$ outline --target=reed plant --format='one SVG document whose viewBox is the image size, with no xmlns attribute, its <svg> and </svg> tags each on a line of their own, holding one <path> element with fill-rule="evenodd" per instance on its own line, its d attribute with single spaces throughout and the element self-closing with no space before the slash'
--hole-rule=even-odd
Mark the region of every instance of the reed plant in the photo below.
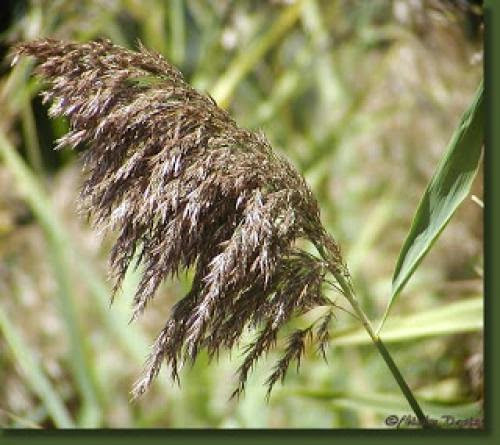
<svg viewBox="0 0 500 445">
<path fill-rule="evenodd" d="M 81 192 L 82 208 L 91 215 L 96 225 L 120 233 L 110 255 L 110 269 L 116 293 L 133 260 L 142 267 L 142 276 L 135 295 L 132 320 L 141 314 L 163 280 L 193 266 L 195 273 L 191 289 L 176 305 L 155 342 L 143 375 L 133 389 L 134 397 L 144 394 L 165 361 L 169 365 L 172 379 L 179 380 L 178 370 L 183 363 L 195 361 L 200 351 L 205 348 L 210 358 L 218 356 L 221 348 L 232 349 L 240 340 L 245 329 L 259 330 L 255 341 L 246 346 L 245 358 L 239 369 L 239 383 L 232 395 L 239 395 L 255 362 L 275 345 L 278 332 L 291 319 L 319 306 L 329 307 L 325 315 L 307 327 L 291 334 L 284 354 L 267 380 L 268 395 L 276 381 L 283 380 L 292 361 L 299 363 L 308 339 L 316 342 L 321 352 L 327 347 L 335 303 L 323 295 L 324 286 L 330 285 L 345 297 L 377 347 L 422 425 L 427 426 L 426 418 L 392 358 L 359 305 L 338 245 L 322 226 L 318 203 L 301 175 L 288 161 L 274 153 L 264 135 L 243 129 L 209 96 L 199 93 L 185 82 L 181 73 L 160 55 L 140 47 L 138 52 L 132 52 L 104 40 L 80 44 L 45 39 L 19 45 L 15 56 L 30 55 L 41 61 L 36 70 L 48 83 L 42 99 L 51 103 L 50 115 L 69 117 L 70 131 L 60 139 L 57 147 L 88 145 L 82 159 L 87 178 Z M 299 243 L 304 239 L 316 247 L 317 255 L 310 254 Z"/>
<path fill-rule="evenodd" d="M 258 70 L 248 78 L 251 69 L 287 34 L 289 43 L 301 22 L 309 45 L 321 51 L 327 41 L 317 1 L 300 1 L 283 8 L 271 27 L 229 63 L 218 80 L 213 78 L 218 59 L 205 47 L 211 70 L 193 69 L 183 26 L 185 3 L 176 1 L 168 12 L 171 47 L 159 24 L 141 15 L 148 27 L 142 38 L 148 47 L 155 48 L 188 72 L 186 77 L 161 55 L 140 45 L 137 52 L 123 48 L 131 44 L 115 33 L 111 40 L 101 39 L 76 44 L 54 39 L 27 41 L 16 48 L 17 56 L 34 55 L 41 84 L 28 80 L 32 61 L 21 59 L 3 87 L 0 99 L 10 97 L 6 111 L 20 106 L 27 162 L 16 152 L 16 139 L 0 129 L 0 157 L 44 233 L 70 349 L 68 370 L 76 393 L 61 392 L 61 381 L 44 376 L 47 370 L 37 364 L 33 342 L 22 341 L 27 332 L 13 320 L 7 301 L 0 306 L 0 329 L 31 391 L 40 398 L 55 426 L 93 426 L 108 424 L 112 398 L 127 396 L 127 390 L 112 383 L 112 370 L 101 368 L 103 346 L 82 319 L 88 311 L 98 314 L 104 337 L 114 345 L 109 354 L 125 353 L 137 367 L 145 359 L 149 334 L 140 332 L 153 317 L 163 327 L 157 335 L 143 373 L 132 390 L 134 398 L 150 393 L 122 411 L 139 409 L 138 425 L 155 425 L 164 414 L 161 424 L 191 424 L 164 407 L 176 405 L 181 416 L 192 391 L 209 391 L 210 377 L 222 364 L 208 363 L 221 356 L 225 365 L 228 350 L 242 354 L 230 404 L 239 410 L 263 396 L 255 377 L 266 382 L 267 397 L 293 364 L 304 365 L 309 349 L 329 362 L 325 365 L 309 356 L 307 366 L 324 375 L 323 384 L 292 384 L 307 377 L 307 372 L 289 377 L 264 411 L 287 405 L 282 395 L 298 396 L 305 403 L 331 406 L 336 415 L 346 408 L 387 414 L 408 412 L 408 402 L 423 426 L 427 426 L 425 414 L 433 416 L 454 412 L 463 417 L 477 411 L 477 404 L 454 398 L 454 405 L 430 398 L 408 367 L 399 369 L 383 341 L 401 343 L 428 336 L 477 331 L 482 327 L 482 298 L 442 303 L 440 307 L 400 317 L 389 312 L 460 204 L 468 196 L 480 164 L 482 137 L 482 85 L 463 117 L 420 202 L 396 264 L 389 303 L 376 331 L 370 319 L 383 311 L 379 289 L 385 273 L 373 241 L 390 225 L 395 249 L 401 234 L 394 230 L 400 218 L 389 195 L 363 197 L 375 206 L 359 235 L 346 236 L 345 224 L 360 219 L 359 196 L 344 193 L 363 172 L 362 165 L 347 173 L 356 149 L 349 148 L 355 132 L 380 138 L 383 133 L 356 117 L 372 94 L 369 87 L 354 93 L 339 82 L 345 75 L 335 61 L 323 56 L 313 61 L 320 85 L 323 116 L 312 126 L 314 110 L 292 123 L 283 105 L 306 92 L 312 76 L 304 76 L 304 67 L 312 64 L 309 52 L 299 53 L 267 100 L 251 85 L 266 80 Z M 108 251 L 108 240 L 114 240 L 109 261 L 112 300 L 117 293 L 133 300 L 131 322 L 144 313 L 143 322 L 127 325 L 122 319 L 123 297 L 110 310 L 106 305 L 110 292 L 77 246 L 81 237 L 71 236 L 49 201 L 45 147 L 38 140 L 30 96 L 41 87 L 43 99 L 59 129 L 69 123 L 69 132 L 58 140 L 58 148 L 73 146 L 81 153 L 85 181 L 81 190 L 80 209 L 107 235 L 102 251 Z M 219 425 L 221 421 L 210 407 L 215 395 L 193 400 L 203 424 Z M 397 51 L 380 51 L 387 56 L 370 78 L 379 91 Z M 165 292 L 164 281 L 182 290 L 170 312 L 156 296 Z M 423 354 L 395 347 L 399 364 L 415 367 Z M 374 366 L 385 362 L 403 395 L 378 393 L 393 387 Z M 358 396 L 337 379 L 347 372 L 349 383 L 378 382 Z M 425 307 L 430 292 L 417 292 L 418 299 L 407 298 L 401 303 L 411 308 Z M 301 122 L 312 127 L 307 153 L 298 152 L 302 139 Z M 261 375 L 256 364 L 267 354 L 275 362 L 267 377 Z M 364 283 L 359 274 L 362 263 L 371 264 L 370 276 L 383 270 L 379 277 Z M 84 302 L 75 300 L 78 289 L 70 274 L 75 272 L 87 290 Z M 211 29 L 196 4 L 188 4 L 198 26 Z M 162 363 L 181 388 L 158 376 Z M 325 175 L 339 177 L 325 196 Z M 253 409 L 249 425 L 267 424 Z M 286 158 L 270 147 L 287 141 Z M 339 310 L 357 322 L 343 327 Z M 151 399 L 162 405 L 149 415 Z M 390 132 L 392 145 L 397 144 L 398 130 Z M 82 401 L 75 411 L 68 396 Z M 253 128 L 264 124 L 268 138 Z M 210 94 L 197 91 L 190 84 L 201 90 L 211 83 Z M 294 134 L 282 139 L 283 125 Z M 241 127 L 224 109 L 230 106 Z M 379 122 L 368 111 L 367 122 Z M 23 420 L 14 409 L 10 418 Z M 409 389 L 402 370 L 417 393 Z M 374 348 L 356 348 L 370 342 Z M 31 415 L 26 424 L 38 421 Z M 363 418 L 363 425 L 376 421 Z"/>
</svg>

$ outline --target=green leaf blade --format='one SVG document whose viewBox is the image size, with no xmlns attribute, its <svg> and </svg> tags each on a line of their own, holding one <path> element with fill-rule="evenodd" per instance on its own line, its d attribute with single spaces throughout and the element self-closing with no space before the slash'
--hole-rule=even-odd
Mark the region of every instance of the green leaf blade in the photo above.
<svg viewBox="0 0 500 445">
<path fill-rule="evenodd" d="M 420 312 L 400 317 L 391 317 L 382 336 L 385 343 L 393 343 L 411 341 L 416 339 L 447 335 L 461 334 L 483 330 L 483 297 L 475 296 Z M 339 346 L 349 346 L 371 344 L 371 339 L 363 328 L 356 327 L 355 329 L 348 329 L 335 333 L 332 337 L 332 344 Z"/>
<path fill-rule="evenodd" d="M 392 289 L 391 296 L 380 326 L 380 331 L 394 302 L 418 266 L 446 226 L 460 204 L 470 192 L 470 188 L 478 170 L 484 133 L 484 86 L 482 80 L 472 103 L 463 115 L 460 123 L 453 135 L 445 154 L 424 193 L 416 211 L 410 230 L 401 250 L 397 261 L 392 281 Z"/>
<path fill-rule="evenodd" d="M 35 358 L 34 352 L 29 348 L 15 324 L 11 322 L 8 315 L 2 306 L 0 306 L 0 332 L 23 373 L 27 383 L 33 391 L 41 400 L 46 408 L 56 427 L 61 428 L 74 428 L 75 424 L 64 402 L 45 373 L 42 367 Z"/>
</svg>

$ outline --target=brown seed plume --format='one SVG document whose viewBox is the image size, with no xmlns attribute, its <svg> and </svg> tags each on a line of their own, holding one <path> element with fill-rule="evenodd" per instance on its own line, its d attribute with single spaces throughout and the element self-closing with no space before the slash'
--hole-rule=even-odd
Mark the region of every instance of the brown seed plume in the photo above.
<svg viewBox="0 0 500 445">
<path fill-rule="evenodd" d="M 246 328 L 258 331 L 257 339 L 246 348 L 244 361 L 239 370 L 239 384 L 234 394 L 242 393 L 248 374 L 257 360 L 276 344 L 278 332 L 290 319 L 318 306 L 334 306 L 323 294 L 327 273 L 335 270 L 346 274 L 338 247 L 321 226 L 318 204 L 302 177 L 285 159 L 273 152 L 265 136 L 238 127 L 234 120 L 209 97 L 191 88 L 178 70 L 159 55 L 140 47 L 138 52 L 129 51 L 104 40 L 80 44 L 46 39 L 20 45 L 15 54 L 36 56 L 38 62 L 37 73 L 48 82 L 42 98 L 51 102 L 50 115 L 68 116 L 71 131 L 58 141 L 58 147 L 84 145 L 83 162 L 86 178 L 81 193 L 82 203 L 97 225 L 119 232 L 110 256 L 110 270 L 117 290 L 132 260 L 142 265 L 142 277 L 134 298 L 133 319 L 141 314 L 163 280 L 183 269 L 195 267 L 195 274 L 190 292 L 176 304 L 154 344 L 143 375 L 132 391 L 135 396 L 143 394 L 166 360 L 174 379 L 178 379 L 178 371 L 184 362 L 194 360 L 201 349 L 206 348 L 212 358 L 223 348 L 229 349 L 236 345 Z M 316 330 L 312 327 L 292 333 L 284 355 L 267 382 L 270 390 L 276 381 L 283 379 L 290 362 L 300 360 L 307 336 L 316 339 L 322 352 L 328 340 L 328 331 L 332 313 L 328 312 Z M 311 255 L 299 247 L 298 239 L 310 240 L 322 255 Z"/>
</svg>

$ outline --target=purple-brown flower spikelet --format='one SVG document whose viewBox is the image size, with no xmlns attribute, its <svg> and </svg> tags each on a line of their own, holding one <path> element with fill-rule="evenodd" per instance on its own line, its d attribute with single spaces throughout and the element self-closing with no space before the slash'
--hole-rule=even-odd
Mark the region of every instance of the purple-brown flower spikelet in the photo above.
<svg viewBox="0 0 500 445">
<path fill-rule="evenodd" d="M 239 374 L 238 394 L 243 390 L 246 378 L 255 361 L 275 344 L 278 332 L 291 318 L 318 306 L 332 304 L 323 295 L 324 275 L 333 268 L 345 272 L 338 247 L 322 227 L 317 202 L 302 177 L 285 159 L 273 152 L 265 136 L 238 127 L 234 120 L 209 97 L 191 88 L 178 70 L 159 55 L 140 47 L 139 52 L 129 51 L 104 40 L 80 44 L 46 39 L 19 45 L 16 55 L 32 55 L 38 59 L 37 73 L 49 82 L 42 99 L 51 102 L 50 115 L 68 117 L 72 129 L 58 141 L 58 147 L 84 145 L 89 148 L 82 154 L 86 179 L 81 192 L 83 206 L 93 217 L 96 224 L 119 232 L 110 257 L 110 270 L 117 290 L 133 258 L 142 265 L 142 277 L 134 298 L 133 318 L 141 314 L 163 280 L 183 269 L 195 267 L 195 274 L 191 291 L 177 303 L 154 345 L 143 376 L 134 388 L 134 395 L 143 394 L 165 361 L 169 364 L 173 378 L 178 380 L 178 370 L 184 361 L 194 359 L 203 347 L 214 357 L 221 348 L 233 348 L 247 327 L 259 330 L 258 339 L 248 347 Z M 291 360 L 300 358 L 304 349 L 305 333 L 315 334 L 311 329 L 294 334 L 282 359 L 268 381 L 269 388 L 284 375 Z M 298 248 L 298 239 L 310 240 L 322 254 L 321 259 Z M 318 331 L 322 349 L 326 341 L 328 320 Z"/>
</svg>

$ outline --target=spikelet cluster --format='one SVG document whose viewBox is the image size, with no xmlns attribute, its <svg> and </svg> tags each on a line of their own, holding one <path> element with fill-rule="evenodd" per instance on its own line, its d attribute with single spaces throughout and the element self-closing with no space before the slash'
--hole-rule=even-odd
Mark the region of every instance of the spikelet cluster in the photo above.
<svg viewBox="0 0 500 445">
<path fill-rule="evenodd" d="M 194 360 L 201 349 L 206 349 L 212 358 L 222 349 L 230 349 L 237 344 L 246 328 L 257 331 L 256 340 L 246 347 L 235 396 L 243 391 L 248 374 L 257 360 L 275 345 L 279 330 L 292 318 L 318 306 L 334 306 L 323 294 L 328 272 L 344 270 L 338 246 L 322 227 L 317 202 L 302 177 L 287 160 L 275 153 L 263 135 L 243 129 L 208 96 L 190 87 L 180 72 L 162 57 L 140 46 L 138 52 L 130 51 L 103 40 L 81 44 L 45 39 L 19 45 L 15 54 L 35 56 L 38 63 L 36 71 L 46 82 L 42 100 L 51 103 L 50 115 L 68 117 L 71 130 L 58 141 L 58 146 L 86 146 L 82 154 L 85 178 L 81 193 L 81 203 L 97 225 L 116 232 L 118 236 L 110 256 L 110 269 L 116 292 L 132 260 L 141 265 L 142 275 L 133 302 L 133 319 L 142 313 L 164 279 L 190 267 L 195 271 L 191 290 L 176 304 L 154 344 L 143 375 L 132 390 L 135 396 L 143 394 L 166 361 L 175 380 L 183 363 Z M 316 339 L 321 351 L 327 343 L 332 311 L 314 326 L 291 334 L 284 354 L 268 381 L 269 389 L 284 376 L 292 360 L 300 361 L 307 337 Z M 323 255 L 315 256 L 300 248 L 299 239 L 309 240 Z"/>
</svg>

